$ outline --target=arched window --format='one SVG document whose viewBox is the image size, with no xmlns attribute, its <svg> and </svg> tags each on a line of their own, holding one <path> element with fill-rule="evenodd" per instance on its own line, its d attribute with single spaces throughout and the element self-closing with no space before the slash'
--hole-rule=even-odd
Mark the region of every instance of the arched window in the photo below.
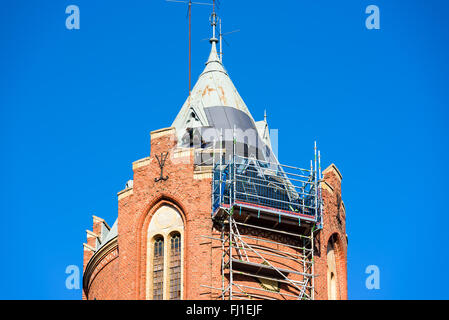
<svg viewBox="0 0 449 320">
<path fill-rule="evenodd" d="M 337 292 L 337 273 L 335 253 L 335 241 L 332 236 L 328 241 L 327 248 L 327 273 L 328 295 L 328 300 L 336 300 L 338 299 Z"/>
<path fill-rule="evenodd" d="M 181 239 L 180 234 L 176 232 L 171 236 L 170 243 L 170 270 L 169 268 L 170 283 L 169 294 L 170 300 L 179 300 L 181 297 Z"/>
<path fill-rule="evenodd" d="M 154 244 L 153 267 L 153 300 L 163 300 L 163 289 L 164 267 L 164 240 L 162 236 L 156 236 Z"/>
<path fill-rule="evenodd" d="M 146 298 L 156 300 L 169 300 L 182 299 L 183 293 L 183 245 L 184 223 L 181 215 L 175 207 L 167 204 L 160 206 L 152 216 L 148 226 L 147 241 Z"/>
</svg>

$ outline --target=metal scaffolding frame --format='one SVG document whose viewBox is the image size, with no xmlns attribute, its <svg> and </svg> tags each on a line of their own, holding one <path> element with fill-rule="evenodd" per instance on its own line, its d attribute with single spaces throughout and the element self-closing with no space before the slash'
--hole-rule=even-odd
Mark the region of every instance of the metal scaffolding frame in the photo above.
<svg viewBox="0 0 449 320">
<path fill-rule="evenodd" d="M 224 299 L 298 299 L 303 300 L 314 299 L 314 255 L 313 251 L 314 241 L 313 237 L 314 227 L 307 229 L 309 234 L 293 233 L 274 228 L 261 227 L 257 223 L 248 223 L 238 222 L 234 217 L 234 209 L 225 209 L 223 217 L 219 220 L 220 230 L 220 238 L 208 237 L 221 243 L 221 271 L 222 275 L 221 288 L 202 286 L 212 289 L 219 290 L 219 298 Z M 256 229 L 289 236 L 297 239 L 298 245 L 293 245 L 267 239 L 254 237 L 249 235 L 242 234 L 239 227 L 245 227 L 251 229 Z M 244 284 L 235 279 L 236 276 L 243 276 L 249 279 L 259 279 L 278 284 L 278 290 Z M 279 263 L 281 261 L 291 266 L 280 267 Z M 287 248 L 285 249 L 274 249 L 273 245 Z M 277 259 L 277 263 L 273 263 L 273 257 Z M 272 246 L 264 246 L 268 243 Z M 291 267 L 292 263 L 296 268 Z"/>
<path fill-rule="evenodd" d="M 232 154 L 226 164 L 222 151 L 223 144 L 220 138 L 220 154 L 218 163 L 215 162 L 216 143 L 214 141 L 211 160 L 213 169 L 212 188 L 212 217 L 215 228 L 220 232 L 220 237 L 203 236 L 220 243 L 221 253 L 221 287 L 202 286 L 219 292 L 218 297 L 222 299 L 314 299 L 315 272 L 314 267 L 314 234 L 322 228 L 321 165 L 321 157 L 315 143 L 314 149 L 315 159 L 310 164 L 310 169 L 305 169 L 273 163 L 251 157 L 243 157 L 235 153 L 235 136 Z M 281 236 L 274 239 L 251 236 L 255 230 Z M 260 287 L 253 284 L 255 280 L 259 281 Z M 267 287 L 264 283 L 273 284 Z"/>
</svg>

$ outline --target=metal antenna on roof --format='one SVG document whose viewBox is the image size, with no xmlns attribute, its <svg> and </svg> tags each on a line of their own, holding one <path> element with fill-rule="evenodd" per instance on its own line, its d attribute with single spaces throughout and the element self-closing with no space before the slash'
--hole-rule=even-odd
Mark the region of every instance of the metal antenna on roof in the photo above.
<svg viewBox="0 0 449 320">
<path fill-rule="evenodd" d="M 184 3 L 188 4 L 188 9 L 189 29 L 189 96 L 190 98 L 191 90 L 191 10 L 192 4 L 204 5 L 215 6 L 215 0 L 213 4 L 209 3 L 198 2 L 194 2 L 190 0 L 186 1 L 180 0 L 166 0 L 167 2 L 171 2 Z"/>
<path fill-rule="evenodd" d="M 223 38 L 222 31 L 222 20 L 223 19 L 219 18 L 219 55 L 221 63 L 222 61 L 222 42 Z"/>
<path fill-rule="evenodd" d="M 220 45 L 219 51 L 220 61 L 222 61 L 223 55 L 223 50 L 222 41 L 224 41 L 229 47 L 229 43 L 225 40 L 223 36 L 231 34 L 240 31 L 240 29 L 239 29 L 224 33 L 222 33 L 222 20 L 220 17 L 219 22 L 219 47 Z"/>
</svg>

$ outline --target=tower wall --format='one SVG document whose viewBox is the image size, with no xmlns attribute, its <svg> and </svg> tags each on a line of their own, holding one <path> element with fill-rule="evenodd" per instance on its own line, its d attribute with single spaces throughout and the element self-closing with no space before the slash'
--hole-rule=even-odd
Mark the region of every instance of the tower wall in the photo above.
<svg viewBox="0 0 449 320">
<path fill-rule="evenodd" d="M 118 242 L 120 250 L 119 276 L 119 290 L 121 299 L 147 299 L 147 229 L 152 216 L 161 205 L 169 205 L 174 207 L 182 216 L 185 228 L 182 243 L 184 251 L 183 268 L 183 299 L 201 299 L 203 293 L 197 283 L 210 283 L 211 273 L 210 242 L 200 236 L 211 234 L 212 224 L 210 217 L 211 199 L 211 170 L 195 171 L 193 160 L 194 156 L 193 149 L 177 149 L 176 133 L 173 127 L 151 132 L 151 156 L 133 163 L 134 177 L 133 188 L 119 194 L 118 233 Z M 163 176 L 169 179 L 155 182 L 155 178 L 161 178 L 161 169 L 156 156 L 160 159 L 165 152 L 169 152 L 163 168 Z"/>
<path fill-rule="evenodd" d="M 119 264 L 117 247 L 110 251 L 102 253 L 97 266 L 93 272 L 89 282 L 88 291 L 88 300 L 111 300 L 120 299 L 117 283 L 119 278 Z"/>
<path fill-rule="evenodd" d="M 346 224 L 346 216 L 345 207 L 341 195 L 341 186 L 342 176 L 336 166 L 333 164 L 323 171 L 322 195 L 324 204 L 323 227 L 316 239 L 316 253 L 315 273 L 318 275 L 315 282 L 317 296 L 316 298 L 322 300 L 329 299 L 328 276 L 329 278 L 327 253 L 329 248 L 329 242 L 334 243 L 335 251 L 336 273 L 337 281 L 336 299 L 347 299 L 348 295 L 347 284 L 347 247 Z"/>
<path fill-rule="evenodd" d="M 182 239 L 183 252 L 182 299 L 217 299 L 219 292 L 200 285 L 221 288 L 222 283 L 221 268 L 221 243 L 210 238 L 220 238 L 220 232 L 213 225 L 211 217 L 211 185 L 212 173 L 211 168 L 199 168 L 194 166 L 194 149 L 177 149 L 176 132 L 174 128 L 167 128 L 151 132 L 151 151 L 150 156 L 133 163 L 134 178 L 133 186 L 118 193 L 118 236 L 113 244 L 94 253 L 90 249 L 85 249 L 84 298 L 93 299 L 148 299 L 147 267 L 148 227 L 153 215 L 161 206 L 168 205 L 176 209 L 182 217 L 184 225 L 184 231 Z M 345 212 L 341 196 L 341 174 L 333 164 L 323 172 L 324 229 L 318 232 L 315 241 L 315 299 L 328 299 L 328 268 L 327 253 L 329 238 L 335 243 L 337 278 L 337 299 L 347 299 L 347 271 L 346 267 L 347 247 L 345 227 Z M 161 160 L 161 154 L 169 152 L 163 168 L 163 177 L 169 176 L 167 180 L 155 181 L 162 173 L 156 154 Z M 240 277 L 240 284 L 256 287 L 261 285 L 257 280 L 247 277 Z M 278 236 L 266 231 L 252 234 L 254 237 L 268 240 Z M 285 238 L 286 245 L 292 240 Z M 280 248 L 276 245 L 271 245 L 273 249 Z"/>
</svg>

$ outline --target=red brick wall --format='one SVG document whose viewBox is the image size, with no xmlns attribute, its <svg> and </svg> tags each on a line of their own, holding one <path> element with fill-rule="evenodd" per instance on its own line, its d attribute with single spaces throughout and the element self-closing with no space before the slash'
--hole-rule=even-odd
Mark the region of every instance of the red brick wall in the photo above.
<svg viewBox="0 0 449 320">
<path fill-rule="evenodd" d="M 316 243 L 317 247 L 315 269 L 317 276 L 315 281 L 316 293 L 316 299 L 324 300 L 328 299 L 327 280 L 327 248 L 329 240 L 333 237 L 335 242 L 335 251 L 336 257 L 338 289 L 337 294 L 337 299 L 347 299 L 347 258 L 346 221 L 346 215 L 341 197 L 341 177 L 338 171 L 332 166 L 323 172 L 325 182 L 322 189 L 324 208 L 323 230 L 318 233 Z"/>
<path fill-rule="evenodd" d="M 119 201 L 119 212 L 118 223 L 120 258 L 120 268 L 119 290 L 122 299 L 145 299 L 146 293 L 146 278 L 147 228 L 152 216 L 161 205 L 169 204 L 177 208 L 184 220 L 184 299 L 200 299 L 204 297 L 203 290 L 199 288 L 199 283 L 210 284 L 211 270 L 210 245 L 201 236 L 211 234 L 212 222 L 210 218 L 211 198 L 211 179 L 194 180 L 193 152 L 186 163 L 181 163 L 172 157 L 176 144 L 175 131 L 168 134 L 151 140 L 151 147 L 150 164 L 134 169 L 133 194 Z M 164 176 L 169 176 L 168 180 L 155 182 L 155 178 L 160 177 L 160 168 L 155 156 L 168 151 L 169 155 L 164 166 Z"/>
<path fill-rule="evenodd" d="M 110 257 L 104 257 L 109 260 L 103 265 L 99 265 L 98 270 L 95 271 L 90 281 L 89 292 L 88 296 L 89 300 L 110 300 L 119 299 L 120 297 L 117 284 L 119 276 L 119 260 L 117 259 L 118 255 L 114 256 Z"/>
</svg>

